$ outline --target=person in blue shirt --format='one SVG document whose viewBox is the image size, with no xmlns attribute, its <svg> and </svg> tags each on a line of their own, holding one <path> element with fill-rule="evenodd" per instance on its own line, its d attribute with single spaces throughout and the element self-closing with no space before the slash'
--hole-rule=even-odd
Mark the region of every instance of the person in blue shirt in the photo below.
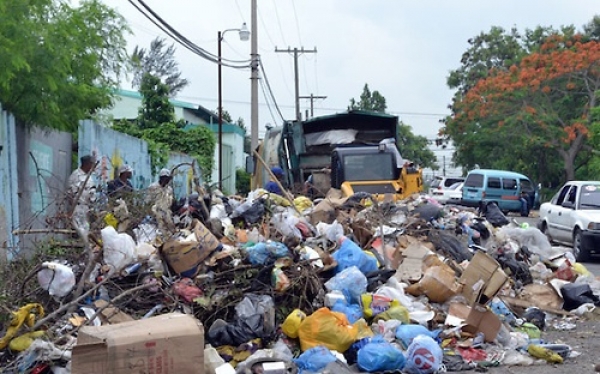
<svg viewBox="0 0 600 374">
<path fill-rule="evenodd" d="M 267 191 L 271 193 L 275 193 L 283 196 L 283 192 L 279 186 L 276 181 L 270 180 L 272 181 L 267 182 L 264 187 Z M 278 181 L 283 184 L 282 182 L 284 175 L 283 169 L 279 167 L 272 167 L 271 171 Z"/>
</svg>

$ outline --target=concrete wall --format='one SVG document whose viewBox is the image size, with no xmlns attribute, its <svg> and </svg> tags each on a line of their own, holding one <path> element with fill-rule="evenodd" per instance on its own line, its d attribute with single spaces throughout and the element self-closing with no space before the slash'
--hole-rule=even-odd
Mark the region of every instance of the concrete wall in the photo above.
<svg viewBox="0 0 600 374">
<path fill-rule="evenodd" d="M 17 251 L 18 237 L 13 235 L 11 232 L 19 226 L 19 219 L 17 191 L 18 187 L 16 145 L 15 122 L 13 117 L 3 110 L 0 105 L 0 214 L 0 263 L 1 263 L 11 258 L 13 253 Z"/>
</svg>

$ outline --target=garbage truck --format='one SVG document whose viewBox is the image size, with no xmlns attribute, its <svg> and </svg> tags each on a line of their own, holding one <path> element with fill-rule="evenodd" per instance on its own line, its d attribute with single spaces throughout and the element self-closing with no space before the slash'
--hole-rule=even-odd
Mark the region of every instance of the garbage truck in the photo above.
<svg viewBox="0 0 600 374">
<path fill-rule="evenodd" d="M 358 192 L 365 192 L 375 196 L 382 201 L 386 196 L 395 200 L 402 199 L 423 190 L 423 181 L 421 169 L 407 160 L 403 160 L 397 148 L 397 135 L 398 117 L 382 113 L 358 110 L 352 110 L 342 113 L 317 117 L 303 121 L 285 121 L 282 126 L 268 129 L 262 142 L 257 151 L 266 165 L 254 161 L 253 188 L 262 187 L 271 177 L 264 167 L 280 166 L 284 171 L 284 183 L 293 193 L 305 193 L 308 180 L 312 197 L 323 197 L 331 187 L 342 190 L 343 196 L 350 196 Z"/>
</svg>

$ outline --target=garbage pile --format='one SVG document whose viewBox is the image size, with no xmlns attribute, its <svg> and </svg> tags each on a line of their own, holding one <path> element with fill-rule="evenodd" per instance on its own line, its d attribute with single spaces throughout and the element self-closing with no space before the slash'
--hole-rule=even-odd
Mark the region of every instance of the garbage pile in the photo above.
<svg viewBox="0 0 600 374">
<path fill-rule="evenodd" d="M 569 254 L 552 246 L 537 228 L 512 222 L 493 204 L 479 211 L 451 205 L 441 206 L 424 194 L 402 201 L 379 202 L 363 192 L 344 199 L 332 192 L 327 198 L 314 202 L 303 196 L 291 200 L 257 189 L 244 198 L 227 197 L 217 193 L 200 199 L 196 196 L 177 202 L 167 220 L 104 212 L 103 223 L 85 263 L 46 261 L 33 271 L 39 286 L 38 292 L 19 299 L 28 302 L 5 316 L 0 345 L 1 373 L 326 373 L 383 372 L 428 373 L 469 370 L 485 371 L 487 367 L 561 363 L 579 354 L 567 345 L 542 340 L 545 329 L 573 329 L 577 319 L 592 315 L 599 304 L 600 282 Z"/>
</svg>

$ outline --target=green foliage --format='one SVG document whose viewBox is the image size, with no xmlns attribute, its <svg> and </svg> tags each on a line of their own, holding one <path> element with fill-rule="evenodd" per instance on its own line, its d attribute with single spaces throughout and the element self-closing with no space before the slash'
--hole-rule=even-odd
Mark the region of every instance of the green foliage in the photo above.
<svg viewBox="0 0 600 374">
<path fill-rule="evenodd" d="M 251 189 L 251 174 L 247 173 L 245 170 L 241 169 L 237 169 L 236 172 L 236 188 L 237 194 L 241 195 L 245 195 L 249 193 Z"/>
<path fill-rule="evenodd" d="M 385 113 L 387 106 L 385 97 L 380 94 L 378 90 L 371 92 L 367 84 L 366 83 L 360 96 L 360 101 L 356 102 L 357 101 L 353 98 L 350 99 L 350 106 L 347 108 L 350 110 L 364 110 Z"/>
<path fill-rule="evenodd" d="M 141 84 L 142 104 L 140 108 L 138 117 L 134 122 L 120 121 L 113 124 L 113 129 L 143 139 L 148 142 L 152 168 L 155 173 L 167 163 L 170 151 L 175 151 L 185 153 L 197 160 L 203 175 L 211 175 L 216 141 L 213 133 L 206 126 L 196 126 L 184 131 L 185 121 L 175 121 L 174 108 L 168 99 L 168 87 L 158 78 L 146 73 Z"/>
<path fill-rule="evenodd" d="M 426 137 L 413 134 L 411 127 L 399 121 L 397 134 L 398 138 L 398 147 L 403 158 L 414 162 L 423 168 L 430 168 L 434 170 L 440 169 L 436 162 L 436 155 L 427 147 L 428 141 Z"/>
<path fill-rule="evenodd" d="M 158 37 L 151 42 L 149 51 L 136 45 L 131 57 L 134 75 L 131 87 L 141 89 L 144 75 L 149 74 L 157 78 L 165 83 L 168 89 L 168 96 L 173 97 L 190 83 L 188 80 L 181 77 L 181 72 L 179 71 L 178 64 L 174 56 L 176 50 L 173 43 L 167 47 L 165 39 Z"/>
<path fill-rule="evenodd" d="M 1 0 L 0 5 L 0 100 L 4 109 L 9 111 L 25 126 L 37 125 L 41 127 L 75 132 L 78 127 L 78 121 L 87 118 L 100 109 L 111 105 L 112 94 L 127 60 L 125 34 L 128 30 L 125 20 L 113 9 L 106 6 L 99 0 L 82 0 L 76 8 L 65 1 L 41 0 Z"/>
</svg>

